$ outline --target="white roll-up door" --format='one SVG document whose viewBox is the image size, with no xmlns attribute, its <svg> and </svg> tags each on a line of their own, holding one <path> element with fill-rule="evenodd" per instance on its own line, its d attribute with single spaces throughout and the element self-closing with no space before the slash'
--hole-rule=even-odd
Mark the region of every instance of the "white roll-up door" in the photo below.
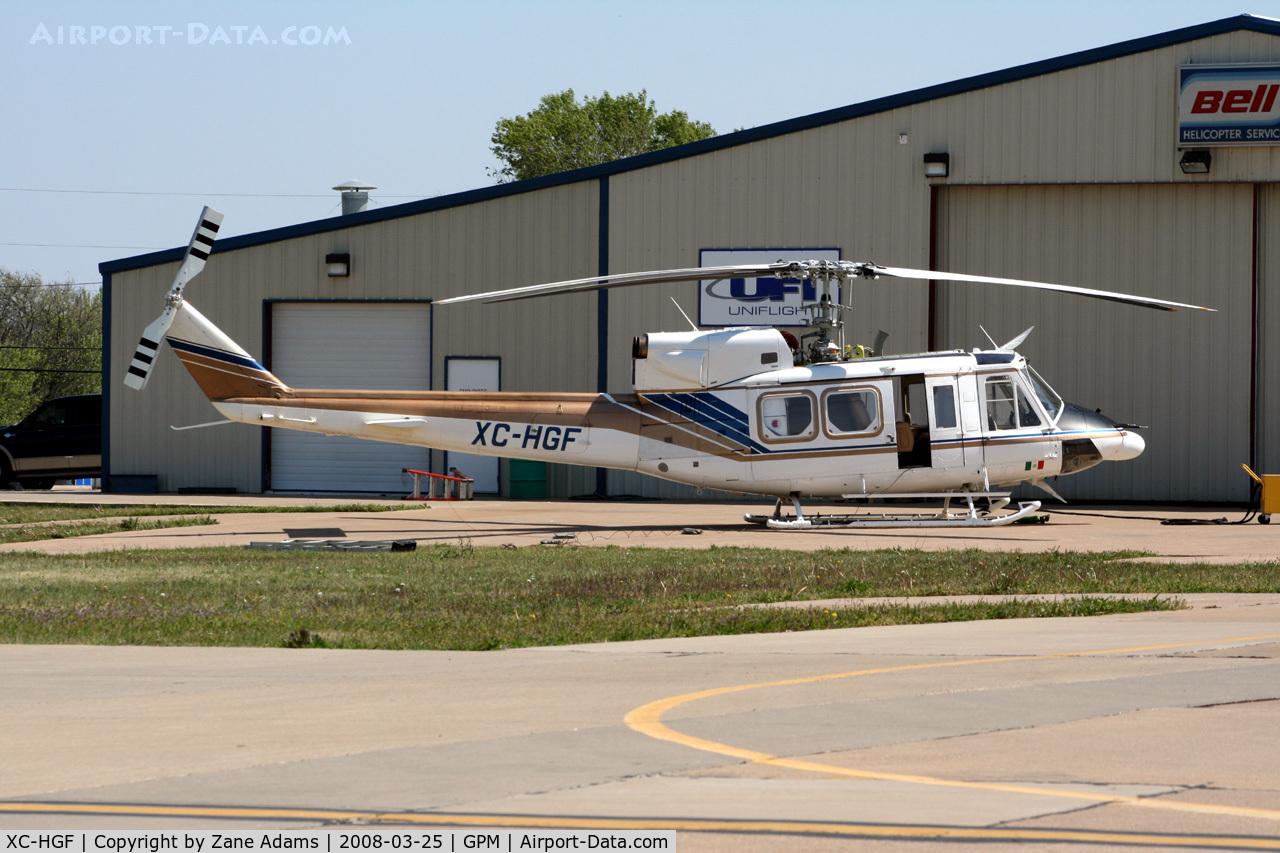
<svg viewBox="0 0 1280 853">
<path fill-rule="evenodd" d="M 381 390 L 428 390 L 430 386 L 430 307 L 425 303 L 275 303 L 271 310 L 271 371 L 294 388 L 357 388 Z M 430 449 L 350 438 L 319 435 L 278 428 L 271 433 L 269 484 L 271 491 L 405 493 L 412 487 L 402 468 L 430 469 Z"/>
</svg>

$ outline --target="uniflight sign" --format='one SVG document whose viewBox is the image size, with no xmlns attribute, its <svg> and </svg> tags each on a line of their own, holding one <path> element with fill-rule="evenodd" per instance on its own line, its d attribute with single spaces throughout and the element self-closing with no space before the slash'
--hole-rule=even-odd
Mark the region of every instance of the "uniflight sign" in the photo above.
<svg viewBox="0 0 1280 853">
<path fill-rule="evenodd" d="M 1240 145 L 1280 145 L 1280 64 L 1235 64 L 1231 65 L 1187 65 L 1180 69 L 1178 120 L 1178 145 L 1185 147 Z"/>
<path fill-rule="evenodd" d="M 703 327 L 769 326 L 803 326 L 809 315 L 804 306 L 818 299 L 813 281 L 765 276 L 699 280 L 699 325 Z M 803 260 L 840 260 L 840 250 L 831 248 L 781 248 L 777 249 L 705 249 L 700 251 L 699 265 L 704 267 Z"/>
</svg>

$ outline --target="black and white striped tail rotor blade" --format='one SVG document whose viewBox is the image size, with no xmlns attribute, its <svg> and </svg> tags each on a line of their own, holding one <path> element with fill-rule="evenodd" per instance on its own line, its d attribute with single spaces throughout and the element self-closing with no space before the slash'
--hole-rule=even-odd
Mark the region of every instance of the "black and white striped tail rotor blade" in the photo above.
<svg viewBox="0 0 1280 853">
<path fill-rule="evenodd" d="M 178 309 L 178 305 L 169 305 L 163 313 L 144 330 L 133 358 L 127 370 L 124 380 L 125 385 L 140 391 L 145 387 L 150 376 L 161 346 Z"/>
<path fill-rule="evenodd" d="M 188 282 L 203 270 L 223 220 L 223 213 L 206 206 L 203 210 L 192 236 L 173 284 L 173 291 L 179 294 Z"/>
<path fill-rule="evenodd" d="M 202 211 L 171 288 L 166 298 L 167 305 L 163 313 L 144 330 L 133 358 L 128 366 L 124 380 L 125 385 L 140 391 L 147 384 L 165 337 L 182 303 L 182 291 L 186 284 L 202 271 L 223 220 L 223 214 L 207 206 Z"/>
<path fill-rule="evenodd" d="M 1195 305 L 1116 292 L 1042 282 L 924 270 L 873 265 L 868 270 L 878 276 L 939 281 L 950 281 L 997 284 L 1066 293 L 1168 311 L 1174 311 L 1184 308 L 1196 310 L 1213 311 L 1217 310 Z"/>
</svg>

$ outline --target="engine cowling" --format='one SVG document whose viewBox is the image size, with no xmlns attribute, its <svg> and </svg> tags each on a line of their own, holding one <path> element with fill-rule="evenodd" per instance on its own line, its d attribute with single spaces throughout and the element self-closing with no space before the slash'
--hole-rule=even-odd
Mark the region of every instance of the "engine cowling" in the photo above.
<svg viewBox="0 0 1280 853">
<path fill-rule="evenodd" d="M 777 329 L 733 328 L 698 332 L 664 333 L 648 333 L 635 338 L 633 344 L 633 381 L 637 391 L 695 390 L 715 387 L 760 373 L 791 368 L 794 364 L 790 347 Z"/>
</svg>

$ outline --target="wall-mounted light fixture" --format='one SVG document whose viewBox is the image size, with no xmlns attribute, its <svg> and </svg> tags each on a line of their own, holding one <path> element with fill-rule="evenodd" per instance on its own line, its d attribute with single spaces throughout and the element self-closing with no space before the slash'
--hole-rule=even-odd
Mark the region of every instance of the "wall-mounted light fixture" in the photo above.
<svg viewBox="0 0 1280 853">
<path fill-rule="evenodd" d="M 349 253 L 331 253 L 325 255 L 325 262 L 328 276 L 332 278 L 343 277 L 348 277 L 350 274 L 350 257 Z"/>
<path fill-rule="evenodd" d="M 944 178 L 949 176 L 949 153 L 943 152 L 932 152 L 924 154 L 923 159 L 924 173 L 927 178 Z"/>
<path fill-rule="evenodd" d="M 1186 150 L 1182 155 L 1179 164 L 1184 174 L 1208 174 L 1211 166 L 1211 152 L 1207 149 Z"/>
</svg>

